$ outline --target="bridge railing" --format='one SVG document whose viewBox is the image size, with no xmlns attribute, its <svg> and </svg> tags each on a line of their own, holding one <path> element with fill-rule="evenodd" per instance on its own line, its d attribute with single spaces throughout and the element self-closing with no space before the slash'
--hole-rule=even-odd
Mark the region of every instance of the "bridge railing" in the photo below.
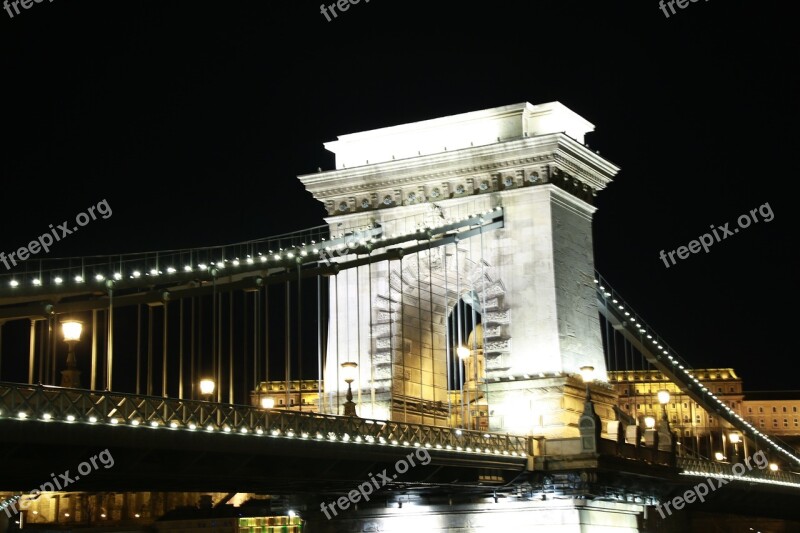
<svg viewBox="0 0 800 533">
<path fill-rule="evenodd" d="M 744 467 L 744 472 L 736 474 L 734 464 L 693 458 L 682 458 L 677 458 L 677 466 L 682 469 L 684 475 L 690 475 L 719 477 L 732 480 L 753 481 L 800 487 L 800 474 L 789 471 L 774 471 L 757 464 L 754 460 L 749 461 L 750 468 L 746 466 L 746 462 L 741 463 Z"/>
<path fill-rule="evenodd" d="M 599 299 L 611 314 L 617 317 L 625 331 L 641 343 L 643 353 L 651 364 L 658 367 L 674 381 L 691 394 L 695 394 L 694 398 L 707 412 L 716 414 L 751 439 L 789 459 L 794 468 L 800 465 L 800 458 L 791 445 L 783 441 L 779 437 L 766 434 L 760 431 L 710 390 L 694 375 L 694 371 L 689 363 L 684 360 L 641 317 L 608 283 L 599 273 L 595 270 L 595 284 Z"/>
<path fill-rule="evenodd" d="M 49 422 L 83 423 L 103 425 L 120 425 L 193 431 L 219 432 L 349 443 L 373 444 L 380 446 L 421 447 L 465 453 L 527 457 L 528 439 L 524 436 L 490 433 L 451 428 L 275 409 L 130 394 L 0 382 L 0 418 Z"/>
</svg>

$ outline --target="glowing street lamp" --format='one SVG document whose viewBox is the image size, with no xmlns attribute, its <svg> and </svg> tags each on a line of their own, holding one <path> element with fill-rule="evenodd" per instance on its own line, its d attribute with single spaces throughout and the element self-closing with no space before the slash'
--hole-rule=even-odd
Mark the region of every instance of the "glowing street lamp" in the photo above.
<svg viewBox="0 0 800 533">
<path fill-rule="evenodd" d="M 738 460 L 739 455 L 738 448 L 738 444 L 741 440 L 740 434 L 736 432 L 728 434 L 728 439 L 731 444 L 733 444 L 733 448 L 734 460 Z"/>
<path fill-rule="evenodd" d="M 267 396 L 263 396 L 260 401 L 261 405 L 262 408 L 266 409 L 270 409 L 274 408 L 275 402 L 274 398 L 272 398 Z"/>
<path fill-rule="evenodd" d="M 586 365 L 581 367 L 580 368 L 580 373 L 583 380 L 586 386 L 586 400 L 589 401 L 590 399 L 590 383 L 592 382 L 594 375 L 594 367 L 590 365 Z"/>
<path fill-rule="evenodd" d="M 82 322 L 75 320 L 66 320 L 61 323 L 64 340 L 68 344 L 67 368 L 61 372 L 62 376 L 61 387 L 67 387 L 80 388 L 80 372 L 77 368 L 75 353 L 75 344 L 80 341 L 83 326 Z"/>
<path fill-rule="evenodd" d="M 456 352 L 460 360 L 465 360 L 469 358 L 471 354 L 470 350 L 465 346 L 461 345 L 457 347 Z"/>
<path fill-rule="evenodd" d="M 658 400 L 662 407 L 662 419 L 668 431 L 669 429 L 668 420 L 668 416 L 666 406 L 670 400 L 670 394 L 668 390 L 661 389 L 657 392 L 657 396 Z"/>
<path fill-rule="evenodd" d="M 580 415 L 578 423 L 581 440 L 581 450 L 585 453 L 597 453 L 601 435 L 602 421 L 595 411 L 593 403 L 591 399 L 590 385 L 594 378 L 594 367 L 590 365 L 586 365 L 579 368 L 582 379 L 586 386 L 586 395 L 583 413 Z"/>
<path fill-rule="evenodd" d="M 668 390 L 663 389 L 658 391 L 657 396 L 659 402 L 662 406 L 666 406 L 668 403 L 670 399 L 670 394 Z"/>
<path fill-rule="evenodd" d="M 356 376 L 357 363 L 353 362 L 344 362 L 341 364 L 344 381 L 348 384 L 348 388 L 346 397 L 346 401 L 344 404 L 344 416 L 357 416 L 355 408 L 356 404 L 352 401 L 353 397 L 351 386 L 352 382 L 355 380 Z"/>
<path fill-rule="evenodd" d="M 646 428 L 651 430 L 654 429 L 656 421 L 654 417 L 650 416 L 644 417 L 644 421 Z"/>
<path fill-rule="evenodd" d="M 205 378 L 200 381 L 200 391 L 202 396 L 208 401 L 209 401 L 215 390 L 215 384 L 214 380 L 209 378 Z"/>
</svg>

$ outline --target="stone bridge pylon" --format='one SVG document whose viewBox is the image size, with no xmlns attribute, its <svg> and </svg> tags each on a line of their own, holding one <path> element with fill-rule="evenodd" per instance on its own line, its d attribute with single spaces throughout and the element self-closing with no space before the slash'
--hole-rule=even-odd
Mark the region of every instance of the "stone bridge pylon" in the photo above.
<svg viewBox="0 0 800 533">
<path fill-rule="evenodd" d="M 602 420 L 613 419 L 613 399 L 608 387 L 594 283 L 592 221 L 594 198 L 620 169 L 586 147 L 583 137 L 594 129 L 592 124 L 558 102 L 536 105 L 524 103 L 340 136 L 324 146 L 336 155 L 336 169 L 298 177 L 305 186 L 327 208 L 332 236 L 380 225 L 384 236 L 400 235 L 487 213 L 502 212 L 502 228 L 474 232 L 447 244 L 424 246 L 428 237 L 422 231 L 412 252 L 338 271 L 330 280 L 329 317 L 324 375 L 325 411 L 339 413 L 346 387 L 340 370 L 342 361 L 356 362 L 358 371 L 352 387 L 358 414 L 363 417 L 553 437 L 578 436 L 577 423 L 583 408 L 584 386 L 579 377 L 580 367 L 594 367 L 593 397 Z M 380 241 L 373 247 L 376 254 L 383 251 Z"/>
</svg>

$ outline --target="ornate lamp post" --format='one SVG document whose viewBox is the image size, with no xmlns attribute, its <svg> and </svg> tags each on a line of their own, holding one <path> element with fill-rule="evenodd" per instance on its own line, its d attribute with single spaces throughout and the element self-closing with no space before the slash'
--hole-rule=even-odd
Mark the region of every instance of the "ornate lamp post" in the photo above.
<svg viewBox="0 0 800 533">
<path fill-rule="evenodd" d="M 741 438 L 739 433 L 734 432 L 729 434 L 728 438 L 730 443 L 734 445 L 734 451 L 733 455 L 734 459 L 734 462 L 738 462 L 739 457 L 738 448 L 738 443 L 740 442 Z"/>
<path fill-rule="evenodd" d="M 594 367 L 588 365 L 580 367 L 580 372 L 583 380 L 586 385 L 586 394 L 583 413 L 579 418 L 579 431 L 581 439 L 581 449 L 583 453 L 597 453 L 602 427 L 602 423 L 600 418 L 595 411 L 591 396 L 590 385 L 594 378 Z"/>
<path fill-rule="evenodd" d="M 662 407 L 662 417 L 659 425 L 658 446 L 660 450 L 667 451 L 674 453 L 677 439 L 673 436 L 670 428 L 666 406 L 669 402 L 670 398 L 670 394 L 668 390 L 663 389 L 658 391 L 657 396 L 658 400 Z"/>
<path fill-rule="evenodd" d="M 353 401 L 353 396 L 351 386 L 352 382 L 355 380 L 356 374 L 357 363 L 353 362 L 345 362 L 341 364 L 344 381 L 348 384 L 348 388 L 346 398 L 347 401 L 344 404 L 344 416 L 357 416 L 356 409 L 355 410 L 356 405 Z"/>
<path fill-rule="evenodd" d="M 82 331 L 82 322 L 75 320 L 67 320 L 62 322 L 62 331 L 64 339 L 68 346 L 67 368 L 61 371 L 62 376 L 61 385 L 63 387 L 80 388 L 80 376 L 81 372 L 77 369 L 75 353 L 75 344 L 79 342 Z"/>
<path fill-rule="evenodd" d="M 456 353 L 462 364 L 459 366 L 459 370 L 461 386 L 461 404 L 462 426 L 466 426 L 469 429 L 471 429 L 471 421 L 467 414 L 467 410 L 469 409 L 469 397 L 465 398 L 465 393 L 467 393 L 466 384 L 468 377 L 463 375 L 464 369 L 471 354 L 470 350 L 466 346 L 460 345 L 456 348 Z"/>
</svg>

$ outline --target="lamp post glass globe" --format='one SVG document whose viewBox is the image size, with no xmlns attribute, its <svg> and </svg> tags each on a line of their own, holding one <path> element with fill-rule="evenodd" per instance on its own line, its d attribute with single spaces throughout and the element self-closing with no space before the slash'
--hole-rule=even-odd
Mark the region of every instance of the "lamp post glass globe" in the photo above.
<svg viewBox="0 0 800 533">
<path fill-rule="evenodd" d="M 724 454 L 721 452 L 715 452 L 715 459 L 719 461 L 723 461 L 725 458 Z"/>
<path fill-rule="evenodd" d="M 657 394 L 658 400 L 660 404 L 665 405 L 669 403 L 670 398 L 670 394 L 668 390 L 659 390 Z"/>
<path fill-rule="evenodd" d="M 214 380 L 210 379 L 202 379 L 200 382 L 200 390 L 201 394 L 205 396 L 209 396 L 213 394 L 215 389 L 215 384 Z"/>
<path fill-rule="evenodd" d="M 644 422 L 647 429 L 653 429 L 655 426 L 655 418 L 651 416 L 648 416 L 644 418 Z"/>
<path fill-rule="evenodd" d="M 64 337 L 64 341 L 69 342 L 75 342 L 79 341 L 82 331 L 82 322 L 75 320 L 67 320 L 62 322 L 62 332 Z"/>
<path fill-rule="evenodd" d="M 462 360 L 466 359 L 470 357 L 470 351 L 467 347 L 463 346 L 458 346 L 456 350 L 457 356 Z"/>
<path fill-rule="evenodd" d="M 732 444 L 738 444 L 740 441 L 740 435 L 737 433 L 730 433 L 729 435 L 729 439 Z"/>
<path fill-rule="evenodd" d="M 589 365 L 580 367 L 580 373 L 582 378 L 584 382 L 588 384 L 592 380 L 594 373 L 594 367 Z"/>
<path fill-rule="evenodd" d="M 350 384 L 355 380 L 356 376 L 357 363 L 353 362 L 345 362 L 341 364 L 343 377 L 344 381 Z"/>
</svg>

